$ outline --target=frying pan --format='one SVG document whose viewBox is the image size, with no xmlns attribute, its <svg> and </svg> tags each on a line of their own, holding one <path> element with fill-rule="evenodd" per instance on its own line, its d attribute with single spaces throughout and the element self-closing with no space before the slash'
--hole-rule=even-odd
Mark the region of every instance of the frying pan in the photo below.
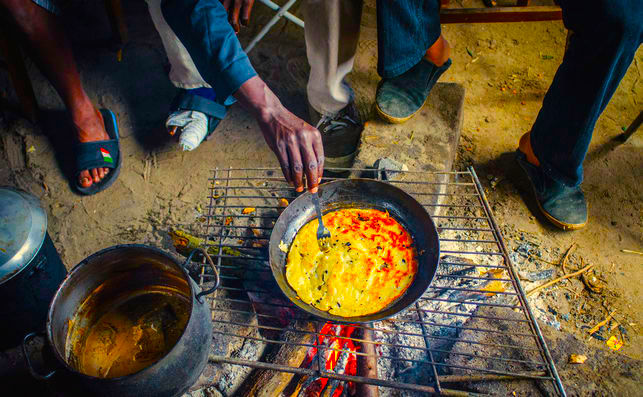
<svg viewBox="0 0 643 397">
<path fill-rule="evenodd" d="M 416 302 L 428 288 L 435 275 L 439 259 L 439 242 L 438 235 L 434 222 L 422 205 L 404 191 L 388 183 L 367 179 L 343 179 L 320 185 L 318 192 L 323 213 L 345 208 L 368 208 L 386 211 L 402 224 L 411 235 L 418 251 L 418 269 L 415 278 L 405 293 L 382 310 L 368 315 L 349 317 L 338 316 L 318 309 L 302 301 L 286 279 L 286 254 L 279 247 L 280 241 L 290 247 L 299 229 L 316 217 L 311 194 L 306 192 L 293 201 L 280 215 L 272 231 L 269 246 L 269 255 L 271 270 L 281 290 L 299 308 L 315 316 L 336 322 L 359 323 L 378 321 L 392 316 L 404 310 Z"/>
</svg>

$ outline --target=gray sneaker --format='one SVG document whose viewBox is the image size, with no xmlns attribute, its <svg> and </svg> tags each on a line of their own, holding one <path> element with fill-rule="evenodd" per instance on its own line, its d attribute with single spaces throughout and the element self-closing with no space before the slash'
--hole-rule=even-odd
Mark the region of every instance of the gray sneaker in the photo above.
<svg viewBox="0 0 643 397">
<path fill-rule="evenodd" d="M 354 102 L 352 100 L 346 107 L 341 110 L 333 117 L 326 116 L 322 115 L 309 105 L 309 112 L 311 120 L 311 124 L 317 128 L 321 133 L 324 150 L 325 160 L 325 167 L 332 168 L 348 168 L 352 167 L 359 143 L 361 134 L 364 127 L 360 119 L 359 114 Z"/>
</svg>

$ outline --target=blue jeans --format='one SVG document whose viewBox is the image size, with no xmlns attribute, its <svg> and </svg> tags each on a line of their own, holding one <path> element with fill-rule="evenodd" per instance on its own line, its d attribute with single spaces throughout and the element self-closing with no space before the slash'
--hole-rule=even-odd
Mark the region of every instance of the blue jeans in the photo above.
<svg viewBox="0 0 643 397">
<path fill-rule="evenodd" d="M 439 18 L 439 0 L 377 0 L 376 8 L 377 16 L 378 50 L 378 72 L 381 77 L 388 78 L 399 76 L 417 64 L 422 58 L 427 50 L 439 37 L 441 33 Z"/>
<path fill-rule="evenodd" d="M 215 88 L 216 102 L 224 105 L 227 98 L 238 90 L 241 85 L 251 78 L 257 75 L 232 28 L 229 23 L 227 12 L 219 0 L 163 0 L 161 5 L 163 16 L 167 23 L 187 50 L 200 74 L 209 85 Z"/>
<path fill-rule="evenodd" d="M 597 119 L 606 106 L 627 70 L 643 38 L 643 0 L 557 0 L 563 11 L 563 21 L 566 27 L 573 32 L 566 54 L 543 101 L 542 107 L 531 131 L 531 144 L 545 174 L 556 181 L 571 187 L 579 185 L 582 181 L 583 170 L 582 166 Z M 438 0 L 377 0 L 378 39 L 378 73 L 385 78 L 395 77 L 405 72 L 420 61 L 426 50 L 436 41 L 440 34 Z"/>
<path fill-rule="evenodd" d="M 531 130 L 531 144 L 545 174 L 551 178 L 570 187 L 578 186 L 583 180 L 583 164 L 597 119 L 606 106 L 626 72 L 643 38 L 643 0 L 558 0 L 563 12 L 563 21 L 566 27 L 573 32 L 565 56 L 543 101 L 543 105 Z"/>
</svg>

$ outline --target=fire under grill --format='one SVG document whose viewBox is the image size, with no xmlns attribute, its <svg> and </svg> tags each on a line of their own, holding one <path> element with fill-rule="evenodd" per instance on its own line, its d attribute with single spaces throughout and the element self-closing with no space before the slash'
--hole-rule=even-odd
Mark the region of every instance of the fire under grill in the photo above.
<svg viewBox="0 0 643 397">
<path fill-rule="evenodd" d="M 531 379 L 546 393 L 565 396 L 565 392 L 547 347 L 525 297 L 481 185 L 473 168 L 457 172 L 345 170 L 349 175 L 384 179 L 415 197 L 434 218 L 440 237 L 441 260 L 433 283 L 417 303 L 393 318 L 369 324 L 336 324 L 312 317 L 296 308 L 279 290 L 268 265 L 268 243 L 273 225 L 286 204 L 297 196 L 283 179 L 279 169 L 216 169 L 209 183 L 209 203 L 204 221 L 208 249 L 220 273 L 221 287 L 209 297 L 213 313 L 214 341 L 210 362 L 227 372 L 219 381 L 219 390 L 226 389 L 226 379 L 234 375 L 246 377 L 237 393 L 253 395 L 264 389 L 283 395 L 322 396 L 363 395 L 377 391 L 380 396 L 421 395 L 428 393 L 448 395 L 472 395 L 465 391 L 469 382 L 514 379 Z M 201 282 L 206 284 L 213 277 L 203 267 Z"/>
</svg>

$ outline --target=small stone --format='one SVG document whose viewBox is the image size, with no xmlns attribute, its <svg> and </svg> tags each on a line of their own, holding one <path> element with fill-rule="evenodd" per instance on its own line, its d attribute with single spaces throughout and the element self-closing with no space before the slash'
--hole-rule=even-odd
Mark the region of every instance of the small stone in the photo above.
<svg viewBox="0 0 643 397">
<path fill-rule="evenodd" d="M 537 272 L 529 272 L 524 275 L 524 277 L 530 281 L 534 282 L 535 281 L 539 281 L 549 279 L 553 277 L 555 273 L 555 269 L 547 269 L 549 270 L 545 270 Z"/>
<path fill-rule="evenodd" d="M 407 165 L 394 160 L 387 157 L 381 158 L 375 161 L 373 165 L 374 169 L 382 171 L 384 181 L 385 180 L 391 180 L 401 171 L 408 171 L 408 167 Z"/>
</svg>

